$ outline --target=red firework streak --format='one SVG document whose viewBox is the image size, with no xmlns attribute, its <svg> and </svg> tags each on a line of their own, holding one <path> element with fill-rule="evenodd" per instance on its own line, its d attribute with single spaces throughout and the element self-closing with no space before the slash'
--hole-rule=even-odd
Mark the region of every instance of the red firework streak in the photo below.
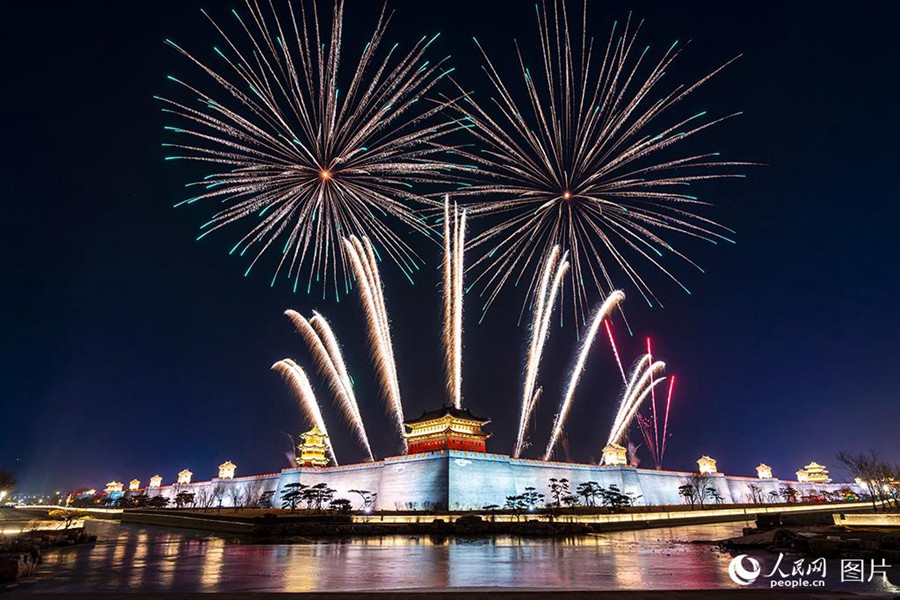
<svg viewBox="0 0 900 600">
<path fill-rule="evenodd" d="M 668 437 L 667 426 L 675 380 L 675 376 L 671 375 L 669 383 L 661 439 L 659 433 L 655 396 L 655 392 L 651 388 L 652 408 L 652 422 L 638 412 L 637 419 L 640 430 L 657 468 L 661 469 L 666 447 L 666 442 Z M 613 352 L 623 378 L 623 382 L 627 384 L 627 378 L 620 357 L 609 320 L 605 318 L 604 323 Z M 652 365 L 651 340 L 647 338 L 647 351 Z"/>
<path fill-rule="evenodd" d="M 667 436 L 667 428 L 669 413 L 675 381 L 674 373 L 670 378 L 669 387 L 667 397 L 665 415 L 664 419 L 663 432 L 662 446 L 660 454 L 660 464 L 665 452 Z"/>
<path fill-rule="evenodd" d="M 672 374 L 669 382 L 661 436 L 655 394 L 655 388 L 651 387 L 651 420 L 639 414 L 637 416 L 639 427 L 656 465 L 657 469 L 661 469 L 665 453 L 668 435 L 668 420 L 674 388 L 675 378 Z M 647 337 L 647 352 L 652 365 L 652 357 L 651 340 Z M 654 385 L 654 381 L 651 374 L 650 386 Z"/>
</svg>

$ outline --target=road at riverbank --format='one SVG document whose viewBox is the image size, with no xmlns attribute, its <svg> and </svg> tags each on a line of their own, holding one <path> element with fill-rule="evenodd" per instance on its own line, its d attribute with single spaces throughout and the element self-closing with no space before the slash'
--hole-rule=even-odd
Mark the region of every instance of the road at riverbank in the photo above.
<svg viewBox="0 0 900 600">
<path fill-rule="evenodd" d="M 520 515 L 481 513 L 381 513 L 372 515 L 320 516 L 278 511 L 255 511 L 249 514 L 231 509 L 199 511 L 166 509 L 162 510 L 129 509 L 116 516 L 126 523 L 191 529 L 227 534 L 252 536 L 272 541 L 286 541 L 293 537 L 352 537 L 398 535 L 513 535 L 538 536 L 571 535 L 753 520 L 760 515 L 777 515 L 820 514 L 830 523 L 830 513 L 872 510 L 869 504 L 862 503 L 721 507 L 692 510 L 676 509 L 597 514 L 557 512 L 553 515 L 543 512 Z"/>
</svg>

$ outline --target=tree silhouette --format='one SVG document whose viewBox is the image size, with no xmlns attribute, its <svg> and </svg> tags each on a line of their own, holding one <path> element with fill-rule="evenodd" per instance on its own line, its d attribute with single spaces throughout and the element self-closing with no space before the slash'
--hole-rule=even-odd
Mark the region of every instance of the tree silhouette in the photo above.
<svg viewBox="0 0 900 600">
<path fill-rule="evenodd" d="M 579 484 L 576 488 L 576 493 L 580 496 L 584 498 L 584 504 L 588 506 L 596 506 L 596 498 L 600 497 L 601 486 L 596 481 L 590 481 Z"/>
<path fill-rule="evenodd" d="M 323 505 L 332 500 L 336 491 L 328 486 L 325 482 L 322 482 L 306 488 L 300 493 L 305 503 L 306 502 L 308 507 L 317 511 L 321 511 Z"/>
<path fill-rule="evenodd" d="M 550 493 L 553 500 L 553 504 L 557 507 L 561 507 L 562 498 L 565 496 L 570 495 L 569 483 L 568 479 L 564 478 L 558 479 L 554 478 L 550 478 L 549 482 Z"/>
<path fill-rule="evenodd" d="M 308 487 L 298 482 L 294 482 L 285 485 L 281 494 L 282 506 L 283 509 L 290 509 L 291 513 L 295 511 L 297 506 L 302 499 L 302 493 Z"/>
</svg>

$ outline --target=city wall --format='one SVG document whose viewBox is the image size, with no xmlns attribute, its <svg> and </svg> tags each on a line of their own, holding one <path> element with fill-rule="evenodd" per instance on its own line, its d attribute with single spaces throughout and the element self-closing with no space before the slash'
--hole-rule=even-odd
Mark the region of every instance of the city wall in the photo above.
<svg viewBox="0 0 900 600">
<path fill-rule="evenodd" d="M 274 490 L 273 505 L 278 506 L 286 485 L 297 482 L 307 485 L 325 483 L 336 491 L 335 498 L 348 498 L 356 509 L 361 507 L 361 496 L 351 490 L 361 490 L 377 493 L 376 510 L 479 510 L 488 505 L 503 506 L 507 497 L 523 493 L 530 486 L 550 499 L 549 479 L 568 479 L 573 494 L 579 483 L 593 481 L 606 488 L 614 484 L 623 492 L 635 496 L 637 505 L 674 505 L 685 504 L 677 489 L 692 475 L 688 472 L 665 471 L 512 458 L 506 455 L 448 450 L 388 458 L 378 462 L 323 468 L 291 468 L 274 474 L 171 485 L 149 490 L 149 495 L 163 494 L 173 500 L 180 491 L 189 491 L 213 506 L 232 506 L 250 495 Z M 852 484 L 820 484 L 715 474 L 709 483 L 716 488 L 724 503 L 752 503 L 753 493 L 751 485 L 756 486 L 766 502 L 773 501 L 769 494 L 791 485 L 802 496 L 814 491 L 835 491 L 842 487 L 857 488 Z"/>
</svg>

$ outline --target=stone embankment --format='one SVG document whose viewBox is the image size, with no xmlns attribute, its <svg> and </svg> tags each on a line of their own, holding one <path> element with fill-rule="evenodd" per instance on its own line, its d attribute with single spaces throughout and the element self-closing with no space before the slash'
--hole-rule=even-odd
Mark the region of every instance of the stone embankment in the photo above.
<svg viewBox="0 0 900 600">
<path fill-rule="evenodd" d="M 725 551 L 744 552 L 750 550 L 762 550 L 774 553 L 792 553 L 807 554 L 813 557 L 836 558 L 883 558 L 895 564 L 900 562 L 900 533 L 897 529 L 877 528 L 853 529 L 834 526 L 831 514 L 807 514 L 803 515 L 781 515 L 778 519 L 768 514 L 757 519 L 756 527 L 745 528 L 743 536 L 722 541 L 720 545 Z"/>
<path fill-rule="evenodd" d="M 30 575 L 41 562 L 42 558 L 42 551 L 47 549 L 96 542 L 96 536 L 84 533 L 83 528 L 74 528 L 66 530 L 30 532 L 23 533 L 7 538 L 0 538 L 0 583 L 12 581 Z"/>
</svg>

